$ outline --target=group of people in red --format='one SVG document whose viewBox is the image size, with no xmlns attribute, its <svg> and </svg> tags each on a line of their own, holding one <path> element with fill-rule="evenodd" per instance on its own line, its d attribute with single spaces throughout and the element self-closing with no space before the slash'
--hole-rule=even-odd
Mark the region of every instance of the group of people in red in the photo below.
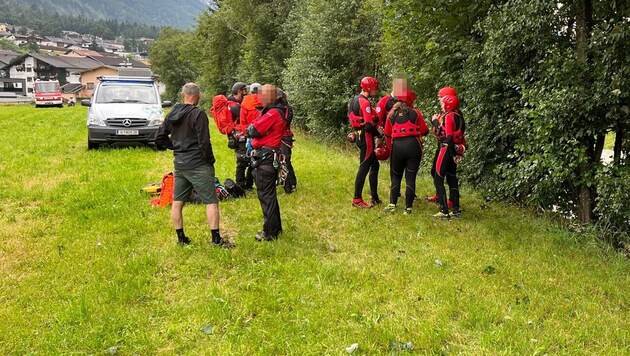
<svg viewBox="0 0 630 356">
<path fill-rule="evenodd" d="M 427 201 L 439 203 L 440 209 L 433 217 L 439 219 L 461 218 L 457 165 L 461 162 L 467 146 L 465 138 L 465 122 L 459 107 L 459 100 L 453 87 L 444 87 L 438 91 L 438 98 L 443 113 L 433 115 L 430 130 L 422 114 L 414 105 L 416 94 L 408 87 L 405 78 L 394 78 L 392 92 L 380 99 L 374 109 L 369 99 L 378 96 L 379 81 L 372 77 L 366 77 L 361 80 L 361 92 L 350 100 L 348 107 L 348 118 L 351 126 L 355 131 L 348 135 L 348 140 L 355 143 L 360 150 L 358 171 L 355 180 L 355 188 L 352 206 L 359 208 L 369 208 L 382 204 L 378 194 L 378 174 L 381 160 L 390 160 L 390 173 L 391 183 L 389 204 L 383 209 L 387 212 L 396 211 L 401 189 L 403 174 L 406 182 L 405 195 L 405 208 L 403 214 L 407 215 L 411 214 L 414 201 L 417 197 L 415 188 L 416 180 L 424 150 L 424 138 L 430 131 L 437 139 L 437 147 L 431 171 L 436 191 L 435 195 L 427 197 Z M 362 196 L 365 181 L 369 175 L 370 202 L 365 201 Z M 445 180 L 449 187 L 449 196 L 446 195 Z"/>
</svg>

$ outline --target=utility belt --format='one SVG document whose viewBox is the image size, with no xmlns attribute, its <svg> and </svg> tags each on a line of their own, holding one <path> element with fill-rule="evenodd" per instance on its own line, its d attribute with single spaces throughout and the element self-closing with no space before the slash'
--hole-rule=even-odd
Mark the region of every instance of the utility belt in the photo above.
<svg viewBox="0 0 630 356">
<path fill-rule="evenodd" d="M 262 148 L 256 149 L 251 152 L 251 161 L 250 166 L 255 169 L 265 166 L 270 166 L 274 167 L 274 170 L 280 167 L 280 159 L 281 154 L 279 149 L 270 147 L 263 146 Z"/>
</svg>

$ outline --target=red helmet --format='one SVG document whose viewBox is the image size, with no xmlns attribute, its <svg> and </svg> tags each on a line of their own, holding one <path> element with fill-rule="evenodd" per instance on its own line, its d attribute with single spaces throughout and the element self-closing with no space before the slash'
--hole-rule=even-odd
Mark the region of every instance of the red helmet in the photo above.
<svg viewBox="0 0 630 356">
<path fill-rule="evenodd" d="M 457 97 L 453 95 L 447 95 L 440 98 L 440 102 L 444 105 L 444 111 L 451 111 L 456 109 L 459 108 L 459 101 Z"/>
<path fill-rule="evenodd" d="M 396 96 L 395 100 L 405 102 L 408 106 L 413 106 L 414 103 L 416 98 L 416 94 L 413 91 L 409 90 L 404 90 L 400 95 Z"/>
<path fill-rule="evenodd" d="M 370 93 L 377 90 L 379 84 L 377 79 L 372 77 L 364 77 L 361 81 L 360 85 L 362 89 L 369 93 Z"/>
<path fill-rule="evenodd" d="M 442 97 L 448 95 L 457 96 L 456 90 L 452 87 L 444 87 L 439 90 L 437 95 L 438 97 Z"/>
<path fill-rule="evenodd" d="M 381 147 L 377 147 L 374 151 L 377 159 L 382 161 L 388 159 L 390 155 L 390 151 L 388 147 L 387 146 L 383 146 Z"/>
</svg>

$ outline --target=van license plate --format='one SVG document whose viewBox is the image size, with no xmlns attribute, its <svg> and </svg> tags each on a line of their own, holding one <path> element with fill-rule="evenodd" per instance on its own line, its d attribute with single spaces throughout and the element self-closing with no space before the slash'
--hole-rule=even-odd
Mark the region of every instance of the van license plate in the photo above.
<svg viewBox="0 0 630 356">
<path fill-rule="evenodd" d="M 126 136 L 135 135 L 139 135 L 139 131 L 137 130 L 117 130 L 117 135 Z"/>
</svg>

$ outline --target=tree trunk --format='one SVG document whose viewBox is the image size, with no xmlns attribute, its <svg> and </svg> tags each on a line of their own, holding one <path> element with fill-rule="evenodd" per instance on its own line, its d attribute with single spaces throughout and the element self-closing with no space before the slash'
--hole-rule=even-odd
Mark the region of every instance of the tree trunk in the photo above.
<svg viewBox="0 0 630 356">
<path fill-rule="evenodd" d="M 590 92 L 590 80 L 588 79 L 589 53 L 588 49 L 592 28 L 592 0 L 577 0 L 576 28 L 576 47 L 577 61 L 582 65 L 583 75 L 581 82 L 585 86 L 581 89 L 586 93 Z M 593 220 L 594 200 L 595 195 L 593 190 L 588 186 L 587 181 L 592 164 L 597 163 L 595 160 L 596 156 L 595 138 L 591 136 L 582 140 L 586 145 L 587 161 L 578 166 L 579 193 L 578 214 L 579 220 L 583 223 L 589 223 Z"/>
<path fill-rule="evenodd" d="M 621 155 L 623 147 L 623 138 L 625 133 L 623 128 L 620 122 L 617 123 L 617 128 L 615 132 L 614 153 L 614 163 L 616 167 L 620 166 L 621 162 Z"/>
</svg>

